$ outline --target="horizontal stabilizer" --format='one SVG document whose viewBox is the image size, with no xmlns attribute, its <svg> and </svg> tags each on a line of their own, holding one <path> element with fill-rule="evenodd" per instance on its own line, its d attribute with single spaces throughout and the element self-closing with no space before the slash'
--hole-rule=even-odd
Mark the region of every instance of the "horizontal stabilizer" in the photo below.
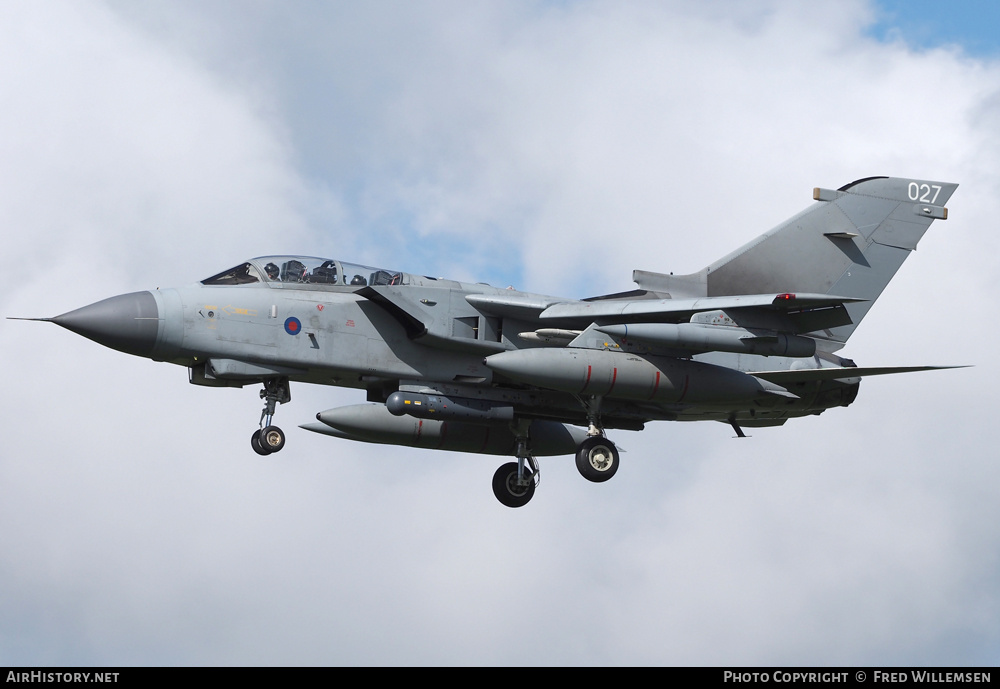
<svg viewBox="0 0 1000 689">
<path fill-rule="evenodd" d="M 967 366 L 916 366 L 912 367 L 841 367 L 810 369 L 752 372 L 749 374 L 759 378 L 781 385 L 796 383 L 835 380 L 844 380 L 859 377 L 923 371 L 962 368 Z"/>
</svg>

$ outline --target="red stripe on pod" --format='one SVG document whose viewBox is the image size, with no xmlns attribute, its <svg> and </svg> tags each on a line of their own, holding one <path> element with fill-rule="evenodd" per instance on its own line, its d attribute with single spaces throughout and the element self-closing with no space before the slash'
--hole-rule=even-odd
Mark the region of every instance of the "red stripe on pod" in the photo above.
<svg viewBox="0 0 1000 689">
<path fill-rule="evenodd" d="M 681 396 L 678 400 L 679 403 L 683 400 L 687 393 L 689 385 L 689 379 L 690 379 L 689 375 L 685 375 L 685 381 Z"/>
<path fill-rule="evenodd" d="M 661 372 L 657 371 L 656 373 L 654 385 L 651 393 L 648 399 L 653 399 L 657 393 L 660 382 Z"/>
<path fill-rule="evenodd" d="M 613 377 L 610 386 L 608 390 L 605 394 L 609 396 L 615 385 L 617 377 L 617 366 L 613 370 Z"/>
<path fill-rule="evenodd" d="M 582 393 L 586 390 L 589 385 L 591 379 L 592 371 L 592 366 L 588 365 L 587 370 L 587 374 L 585 383 L 583 387 L 580 392 Z"/>
</svg>

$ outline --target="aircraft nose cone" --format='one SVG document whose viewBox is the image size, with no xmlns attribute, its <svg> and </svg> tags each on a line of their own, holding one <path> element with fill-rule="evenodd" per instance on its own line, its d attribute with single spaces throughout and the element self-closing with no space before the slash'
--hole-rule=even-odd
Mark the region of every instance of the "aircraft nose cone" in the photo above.
<svg viewBox="0 0 1000 689">
<path fill-rule="evenodd" d="M 149 356 L 156 342 L 159 322 L 159 313 L 156 301 L 151 291 L 144 291 L 112 297 L 50 319 L 56 324 L 101 344 L 119 351 L 139 356 Z"/>
</svg>

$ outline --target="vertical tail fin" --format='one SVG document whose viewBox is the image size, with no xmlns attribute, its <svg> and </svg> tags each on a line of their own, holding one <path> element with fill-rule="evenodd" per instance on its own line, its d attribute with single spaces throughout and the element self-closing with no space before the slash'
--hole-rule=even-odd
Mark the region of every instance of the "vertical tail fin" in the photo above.
<svg viewBox="0 0 1000 689">
<path fill-rule="evenodd" d="M 673 281 L 686 280 L 703 284 L 707 296 L 796 292 L 829 294 L 866 300 L 846 305 L 853 323 L 815 335 L 841 343 L 846 341 L 934 220 L 948 218 L 945 204 L 957 188 L 957 184 L 906 178 L 872 177 L 853 182 L 837 190 L 814 189 L 816 204 L 693 276 L 677 276 Z"/>
</svg>

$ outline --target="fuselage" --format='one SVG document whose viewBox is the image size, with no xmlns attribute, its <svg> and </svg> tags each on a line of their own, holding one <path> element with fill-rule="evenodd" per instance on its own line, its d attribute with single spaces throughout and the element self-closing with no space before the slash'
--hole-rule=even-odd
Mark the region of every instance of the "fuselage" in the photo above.
<svg viewBox="0 0 1000 689">
<path fill-rule="evenodd" d="M 778 392 L 752 372 L 843 365 L 839 358 L 765 356 L 727 352 L 693 352 L 589 329 L 585 323 L 562 322 L 563 329 L 546 329 L 538 314 L 551 305 L 584 304 L 575 300 L 366 267 L 329 259 L 275 256 L 256 259 L 190 286 L 124 295 L 61 316 L 57 322 L 118 350 L 188 367 L 192 383 L 209 386 L 239 386 L 278 377 L 292 381 L 367 389 L 370 401 L 383 401 L 395 390 L 425 388 L 448 395 L 497 403 L 508 401 L 519 415 L 583 424 L 587 418 L 580 397 L 601 396 L 604 423 L 609 427 L 639 428 L 648 420 L 736 419 L 748 425 L 770 425 L 852 402 L 857 392 L 857 381 L 831 381 Z M 103 323 L 120 310 L 123 332 L 86 332 L 87 313 L 95 313 Z"/>
</svg>

